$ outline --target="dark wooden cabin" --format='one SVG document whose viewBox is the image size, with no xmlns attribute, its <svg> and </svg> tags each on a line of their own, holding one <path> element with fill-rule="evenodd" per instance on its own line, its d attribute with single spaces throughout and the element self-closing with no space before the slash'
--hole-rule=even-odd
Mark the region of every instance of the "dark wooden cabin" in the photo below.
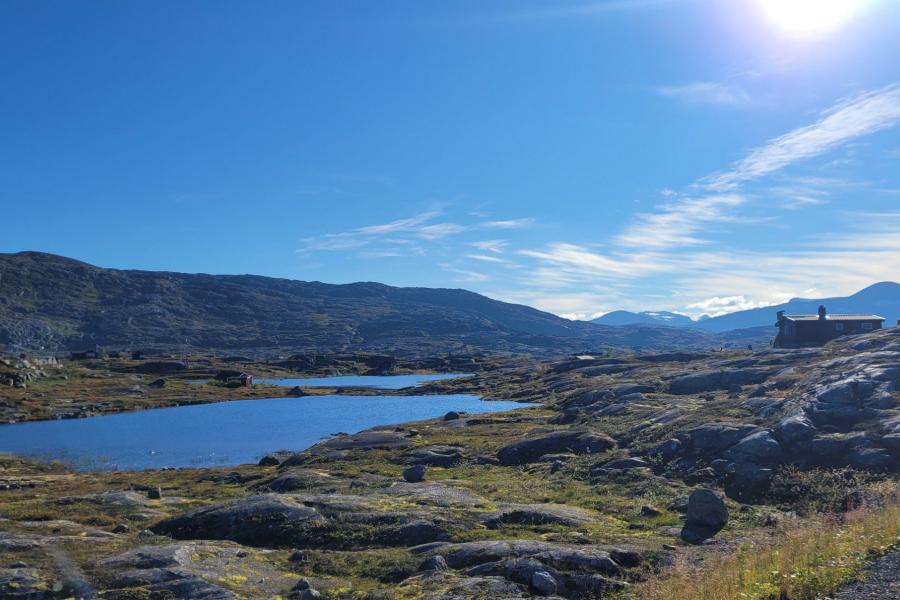
<svg viewBox="0 0 900 600">
<path fill-rule="evenodd" d="M 877 315 L 869 314 L 841 314 L 829 315 L 825 307 L 821 305 L 817 315 L 786 315 L 783 310 L 778 312 L 778 320 L 775 325 L 780 329 L 773 344 L 778 348 L 793 348 L 821 346 L 831 340 L 847 335 L 861 334 L 882 328 L 885 319 Z"/>
</svg>

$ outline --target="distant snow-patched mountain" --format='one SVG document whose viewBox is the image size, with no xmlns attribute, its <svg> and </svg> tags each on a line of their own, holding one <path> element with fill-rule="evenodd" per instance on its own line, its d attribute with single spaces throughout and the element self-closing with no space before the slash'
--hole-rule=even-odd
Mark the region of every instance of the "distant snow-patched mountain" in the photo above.
<svg viewBox="0 0 900 600">
<path fill-rule="evenodd" d="M 824 305 L 830 314 L 845 313 L 868 313 L 877 314 L 887 319 L 885 326 L 894 326 L 900 318 L 900 284 L 892 282 L 881 282 L 868 287 L 848 297 L 839 297 L 815 299 L 795 298 L 784 304 L 762 308 L 747 310 L 711 318 L 697 323 L 698 327 L 707 331 L 718 332 L 767 325 L 774 325 L 777 312 L 783 310 L 788 314 L 816 314 L 819 306 Z"/>
<path fill-rule="evenodd" d="M 616 310 L 591 321 L 595 323 L 612 326 L 623 326 L 641 324 L 647 324 L 664 325 L 676 327 L 688 327 L 695 326 L 698 324 L 688 316 L 668 311 L 642 312 L 637 313 L 623 310 Z"/>
<path fill-rule="evenodd" d="M 717 333 L 768 326 L 774 326 L 777 312 L 783 310 L 788 314 L 816 314 L 819 306 L 825 305 L 829 313 L 874 313 L 886 318 L 886 326 L 894 326 L 900 318 L 900 284 L 892 282 L 881 282 L 868 287 L 850 296 L 814 299 L 796 298 L 779 305 L 741 311 L 720 316 L 695 320 L 681 314 L 663 311 L 651 312 L 643 312 L 613 311 L 591 322 L 611 326 L 623 326 L 641 324 L 667 325 L 675 327 L 689 327 Z"/>
</svg>

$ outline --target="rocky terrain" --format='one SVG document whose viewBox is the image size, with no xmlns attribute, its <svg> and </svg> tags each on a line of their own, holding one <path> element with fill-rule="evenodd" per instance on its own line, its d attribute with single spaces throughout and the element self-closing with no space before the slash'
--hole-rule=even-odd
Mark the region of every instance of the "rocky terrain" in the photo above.
<svg viewBox="0 0 900 600">
<path fill-rule="evenodd" d="M 111 349 L 164 349 L 181 353 L 200 350 L 223 350 L 261 355 L 357 351 L 386 352 L 396 356 L 428 356 L 477 351 L 551 354 L 612 348 L 649 349 L 744 347 L 749 343 L 767 344 L 775 330 L 728 336 L 661 326 L 611 327 L 565 319 L 525 306 L 501 302 L 461 289 L 396 288 L 376 283 L 337 285 L 244 275 L 235 276 L 116 270 L 100 268 L 70 259 L 43 253 L 25 252 L 16 254 L 0 254 L 0 343 L 10 351 L 92 350 L 98 345 Z"/>
<path fill-rule="evenodd" d="M 539 401 L 543 405 L 508 413 L 472 416 L 450 413 L 442 419 L 394 426 L 330 438 L 304 451 L 267 456 L 257 466 L 136 472 L 78 473 L 8 457 L 0 469 L 0 596 L 7 598 L 97 597 L 112 598 L 229 598 L 252 597 L 336 598 L 596 598 L 631 595 L 667 565 L 722 553 L 756 532 L 790 530 L 794 521 L 822 510 L 845 511 L 879 501 L 885 490 L 895 490 L 900 463 L 900 329 L 890 329 L 808 350 L 725 353 L 677 353 L 616 357 L 581 356 L 535 363 L 509 363 L 467 379 L 433 382 L 429 392 L 476 391 L 488 398 Z"/>
</svg>

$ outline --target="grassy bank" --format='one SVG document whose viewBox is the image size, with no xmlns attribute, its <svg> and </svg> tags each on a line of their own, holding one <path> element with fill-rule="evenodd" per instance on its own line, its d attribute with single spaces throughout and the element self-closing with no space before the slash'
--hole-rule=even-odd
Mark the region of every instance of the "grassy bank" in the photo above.
<svg viewBox="0 0 900 600">
<path fill-rule="evenodd" d="M 660 578 L 637 587 L 634 596 L 637 600 L 812 600 L 834 592 L 843 584 L 856 578 L 869 559 L 890 550 L 900 548 L 900 499 L 893 489 L 890 502 L 884 507 L 857 510 L 841 515 L 822 515 L 784 526 L 772 537 L 745 542 L 726 555 L 707 560 L 700 564 L 677 563 Z"/>
</svg>

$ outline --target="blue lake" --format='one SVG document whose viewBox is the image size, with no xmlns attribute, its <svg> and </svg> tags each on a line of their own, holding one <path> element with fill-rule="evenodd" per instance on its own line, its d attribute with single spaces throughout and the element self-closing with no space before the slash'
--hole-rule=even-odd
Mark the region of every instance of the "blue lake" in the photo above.
<svg viewBox="0 0 900 600">
<path fill-rule="evenodd" d="M 452 374 L 423 374 L 376 376 L 363 376 L 357 375 L 318 377 L 314 378 L 255 378 L 255 383 L 268 383 L 288 387 L 298 386 L 303 387 L 354 388 L 389 389 L 393 390 L 417 386 L 427 382 L 473 376 L 471 373 L 456 373 Z"/>
<path fill-rule="evenodd" d="M 481 413 L 524 408 L 524 404 L 505 401 L 486 402 L 472 395 L 368 396 L 325 395 L 312 397 L 247 400 L 157 409 L 80 419 L 30 422 L 0 426 L 0 451 L 65 462 L 80 470 L 120 469 L 133 470 L 169 467 L 195 467 L 254 463 L 265 453 L 282 449 L 301 450 L 336 432 L 352 433 L 376 426 L 438 417 L 451 410 Z"/>
</svg>

